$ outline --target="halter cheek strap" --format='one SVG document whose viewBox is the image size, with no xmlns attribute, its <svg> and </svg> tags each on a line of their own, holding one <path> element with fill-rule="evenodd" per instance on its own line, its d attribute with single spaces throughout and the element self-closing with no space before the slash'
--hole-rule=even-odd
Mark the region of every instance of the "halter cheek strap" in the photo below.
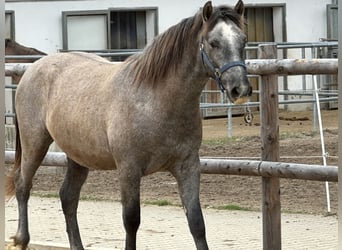
<svg viewBox="0 0 342 250">
<path fill-rule="evenodd" d="M 211 72 L 215 75 L 215 80 L 218 86 L 222 93 L 226 90 L 223 84 L 222 85 L 221 77 L 223 73 L 231 68 L 239 66 L 244 67 L 242 68 L 246 69 L 246 66 L 244 62 L 242 61 L 233 61 L 226 64 L 219 68 L 214 66 L 214 65 L 210 59 L 204 48 L 204 44 L 202 40 L 201 42 L 200 47 L 201 56 L 203 64 L 209 68 Z"/>
</svg>

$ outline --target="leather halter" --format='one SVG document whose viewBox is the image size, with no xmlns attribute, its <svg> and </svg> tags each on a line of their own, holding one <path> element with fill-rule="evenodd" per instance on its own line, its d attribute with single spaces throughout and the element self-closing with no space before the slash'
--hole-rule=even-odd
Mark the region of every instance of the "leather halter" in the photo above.
<svg viewBox="0 0 342 250">
<path fill-rule="evenodd" d="M 215 80 L 218 86 L 222 93 L 226 90 L 223 84 L 222 85 L 221 77 L 223 73 L 231 68 L 239 66 L 244 67 L 242 68 L 246 69 L 246 66 L 244 62 L 242 61 L 234 61 L 227 63 L 221 67 L 219 68 L 214 66 L 208 55 L 205 50 L 203 41 L 203 37 L 202 40 L 200 44 L 200 49 L 202 61 L 204 66 L 207 66 L 210 70 L 215 76 Z"/>
</svg>

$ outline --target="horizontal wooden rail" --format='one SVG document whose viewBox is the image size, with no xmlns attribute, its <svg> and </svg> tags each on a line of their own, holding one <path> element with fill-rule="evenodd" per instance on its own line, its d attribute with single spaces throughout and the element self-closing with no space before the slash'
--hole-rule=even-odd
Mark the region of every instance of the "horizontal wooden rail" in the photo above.
<svg viewBox="0 0 342 250">
<path fill-rule="evenodd" d="M 12 76 L 16 75 L 19 76 L 23 75 L 26 70 L 31 64 L 32 63 L 6 63 L 5 66 L 5 75 L 8 76 Z"/>
<path fill-rule="evenodd" d="M 201 158 L 201 172 L 208 174 L 216 174 L 239 175 L 252 176 L 275 177 L 294 179 L 298 179 L 318 181 L 325 181 L 338 182 L 338 166 L 329 166 L 315 165 L 291 163 L 280 162 L 239 160 L 219 159 Z"/>
<path fill-rule="evenodd" d="M 330 166 L 314 165 L 291 163 L 275 162 L 265 161 L 235 160 L 214 158 L 201 158 L 201 172 L 207 174 L 214 174 L 235 175 L 273 177 L 319 181 L 327 181 L 338 182 L 338 166 Z M 62 152 L 48 152 L 41 165 L 48 166 L 66 166 L 67 162 L 66 155 Z M 15 151 L 5 151 L 5 164 L 11 164 L 14 162 Z"/>
<path fill-rule="evenodd" d="M 258 75 L 270 75 L 274 74 L 279 75 L 293 75 L 316 74 L 338 74 L 338 59 L 253 59 L 251 60 L 246 60 L 247 70 L 249 74 Z M 30 65 L 30 63 L 5 63 L 5 72 L 6 76 L 18 75 L 22 75 L 25 71 Z"/>
<path fill-rule="evenodd" d="M 320 74 L 338 74 L 338 59 L 256 59 L 254 60 L 246 60 L 247 69 L 249 74 L 262 75 L 298 75 L 313 74 L 311 75 Z"/>
<path fill-rule="evenodd" d="M 43 161 L 41 164 L 41 165 L 46 166 L 60 166 L 62 167 L 67 165 L 67 158 L 65 153 L 63 152 L 48 152 Z M 12 164 L 14 163 L 15 155 L 15 151 L 5 151 L 5 164 Z"/>
</svg>

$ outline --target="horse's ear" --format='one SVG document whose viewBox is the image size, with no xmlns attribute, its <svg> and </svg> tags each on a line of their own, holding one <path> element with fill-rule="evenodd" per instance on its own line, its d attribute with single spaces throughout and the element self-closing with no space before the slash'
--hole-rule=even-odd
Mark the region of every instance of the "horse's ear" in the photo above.
<svg viewBox="0 0 342 250">
<path fill-rule="evenodd" d="M 213 9 L 211 1 L 208 1 L 204 6 L 202 12 L 202 17 L 204 22 L 208 21 L 212 13 Z"/>
<path fill-rule="evenodd" d="M 237 13 L 242 16 L 244 13 L 244 4 L 242 0 L 238 0 L 237 4 L 235 6 L 235 8 L 234 8 Z"/>
</svg>

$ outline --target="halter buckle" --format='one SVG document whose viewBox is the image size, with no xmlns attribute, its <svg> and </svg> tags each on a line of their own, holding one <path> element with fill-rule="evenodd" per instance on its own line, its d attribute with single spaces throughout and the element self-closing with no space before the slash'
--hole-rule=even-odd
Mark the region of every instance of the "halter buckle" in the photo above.
<svg viewBox="0 0 342 250">
<path fill-rule="evenodd" d="M 220 78 L 222 74 L 221 75 L 220 69 L 216 68 L 215 69 L 215 70 L 214 74 L 216 78 Z"/>
</svg>

